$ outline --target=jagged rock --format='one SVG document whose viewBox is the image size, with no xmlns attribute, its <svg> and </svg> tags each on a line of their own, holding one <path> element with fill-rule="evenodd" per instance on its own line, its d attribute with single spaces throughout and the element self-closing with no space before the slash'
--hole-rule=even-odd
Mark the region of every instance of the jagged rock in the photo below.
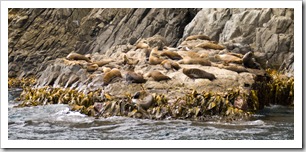
<svg viewBox="0 0 306 152">
<path fill-rule="evenodd" d="M 278 69 L 288 60 L 294 49 L 293 45 L 294 41 L 293 34 L 294 25 L 293 16 L 293 9 L 272 8 L 258 9 L 254 9 L 250 8 L 246 9 L 241 8 L 237 9 L 221 8 L 188 9 L 180 8 L 171 9 L 151 8 L 135 8 L 115 9 L 101 8 L 89 9 L 59 8 L 55 9 L 43 8 L 27 8 L 23 9 L 9 9 L 9 18 L 8 33 L 9 40 L 8 44 L 9 48 L 9 76 L 13 77 L 37 75 L 56 59 L 64 57 L 72 51 L 82 54 L 90 54 L 99 53 L 108 57 L 119 57 L 119 52 L 127 53 L 142 39 L 147 39 L 155 35 L 159 35 L 165 38 L 162 40 L 156 41 L 148 39 L 151 46 L 159 46 L 166 45 L 175 47 L 181 45 L 184 39 L 191 35 L 204 34 L 221 45 L 229 41 L 240 46 L 228 50 L 234 52 L 245 53 L 252 50 L 260 53 L 260 61 L 267 60 L 268 64 L 262 67 Z M 293 68 L 286 68 L 287 72 L 293 74 Z M 192 39 L 188 44 L 194 43 Z M 293 67 L 293 64 L 286 66 Z"/>
<path fill-rule="evenodd" d="M 232 41 L 236 46 L 226 47 L 233 52 L 237 52 L 245 54 L 249 51 L 254 50 L 255 52 L 263 53 L 259 59 L 268 61 L 268 64 L 260 62 L 262 67 L 278 69 L 294 50 L 293 47 L 293 9 L 273 9 L 269 8 L 265 9 L 216 9 L 213 8 L 209 9 L 202 9 L 186 27 L 184 32 L 183 39 L 190 35 L 202 33 L 212 38 L 212 40 L 219 41 L 220 44 Z M 251 46 L 249 48 L 241 46 Z M 235 44 L 241 44 L 240 46 Z"/>
<path fill-rule="evenodd" d="M 237 72 L 218 67 L 208 66 L 197 64 L 181 64 L 181 69 L 176 71 L 164 69 L 161 65 L 149 65 L 148 63 L 142 62 L 137 63 L 133 68 L 136 73 L 145 74 L 144 81 L 138 84 L 129 83 L 125 78 L 118 77 L 118 79 L 114 77 L 114 81 L 108 81 L 104 80 L 110 72 L 104 72 L 99 70 L 92 72 L 87 71 L 87 69 L 83 66 L 89 63 L 83 60 L 68 60 L 64 58 L 59 58 L 54 63 L 49 65 L 37 81 L 37 87 L 41 87 L 46 85 L 50 85 L 54 87 L 69 87 L 85 93 L 97 90 L 102 89 L 111 94 L 114 95 L 122 96 L 127 93 L 133 93 L 144 89 L 150 92 L 163 93 L 173 96 L 181 96 L 185 92 L 189 90 L 198 90 L 199 92 L 206 91 L 221 92 L 225 91 L 229 88 L 246 88 L 250 91 L 250 87 L 255 82 L 256 72 L 250 72 L 246 71 L 239 74 Z M 205 71 L 214 75 L 214 80 L 210 80 L 206 78 L 192 79 L 182 72 L 184 68 L 189 69 L 194 68 Z M 147 74 L 153 71 L 158 71 L 164 74 L 168 78 L 167 81 L 155 81 L 148 78 Z M 120 66 L 117 66 L 119 72 L 125 77 L 130 71 L 124 67 Z M 139 59 L 145 60 L 145 54 L 142 54 Z M 99 55 L 95 54 L 92 58 L 99 58 Z M 115 64 L 120 64 L 120 62 L 116 62 Z M 108 58 L 114 60 L 116 58 Z M 129 51 L 136 51 L 132 49 Z"/>
</svg>

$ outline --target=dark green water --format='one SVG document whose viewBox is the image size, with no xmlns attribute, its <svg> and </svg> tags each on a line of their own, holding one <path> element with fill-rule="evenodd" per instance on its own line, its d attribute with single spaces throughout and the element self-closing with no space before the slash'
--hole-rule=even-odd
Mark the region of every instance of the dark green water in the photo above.
<svg viewBox="0 0 306 152">
<path fill-rule="evenodd" d="M 53 105 L 33 107 L 17 108 L 12 107 L 18 104 L 14 99 L 19 95 L 20 91 L 9 91 L 9 103 L 8 130 L 9 140 L 20 140 L 24 139 L 37 140 L 108 140 L 112 139 L 117 140 L 127 140 L 131 139 L 148 140 L 200 140 L 288 140 L 294 140 L 294 109 L 277 105 L 270 106 L 264 109 L 257 114 L 249 121 L 240 121 L 233 123 L 227 123 L 215 121 L 205 122 L 199 122 L 180 120 L 163 120 L 159 121 L 151 120 L 135 119 L 123 117 L 116 117 L 95 119 L 81 114 L 77 112 L 70 112 L 67 105 Z"/>
</svg>

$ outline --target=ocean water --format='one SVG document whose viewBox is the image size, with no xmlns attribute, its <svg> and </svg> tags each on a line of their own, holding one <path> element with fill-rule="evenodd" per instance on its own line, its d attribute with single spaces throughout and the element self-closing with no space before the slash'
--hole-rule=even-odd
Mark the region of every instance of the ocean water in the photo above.
<svg viewBox="0 0 306 152">
<path fill-rule="evenodd" d="M 13 99 L 19 96 L 20 90 L 9 91 L 8 136 L 9 140 L 294 140 L 294 108 L 277 105 L 273 105 L 260 111 L 247 121 L 237 121 L 229 123 L 217 121 L 209 121 L 203 122 L 199 121 L 179 120 L 159 120 L 137 119 L 122 117 L 99 118 L 98 119 L 81 114 L 78 112 L 70 112 L 68 105 L 59 104 L 33 107 L 12 108 L 19 103 Z"/>
</svg>

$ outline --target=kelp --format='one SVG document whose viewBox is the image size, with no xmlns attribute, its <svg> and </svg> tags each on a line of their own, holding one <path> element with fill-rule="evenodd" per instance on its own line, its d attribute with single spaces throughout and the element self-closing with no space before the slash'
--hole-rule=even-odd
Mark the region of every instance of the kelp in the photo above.
<svg viewBox="0 0 306 152">
<path fill-rule="evenodd" d="M 36 82 L 36 78 L 32 77 L 28 77 L 26 78 L 8 78 L 8 88 L 23 88 L 29 86 L 33 86 Z"/>
<path fill-rule="evenodd" d="M 250 91 L 240 90 L 239 88 L 229 89 L 223 92 L 214 92 L 208 91 L 198 92 L 194 90 L 185 93 L 185 95 L 181 97 L 169 97 L 165 94 L 152 94 L 154 98 L 153 103 L 147 110 L 143 109 L 136 104 L 132 103 L 132 98 L 131 94 L 127 93 L 124 95 L 112 95 L 103 91 L 102 89 L 85 93 L 73 89 L 65 88 L 55 88 L 47 86 L 46 87 L 38 88 L 25 87 L 20 96 L 21 103 L 15 107 L 33 106 L 53 104 L 69 104 L 72 111 L 78 111 L 89 116 L 99 117 L 122 116 L 137 118 L 153 119 L 157 120 L 164 119 L 179 119 L 206 120 L 214 116 L 218 116 L 232 120 L 247 118 L 251 115 L 265 106 L 270 104 L 293 105 L 294 89 L 294 79 L 286 77 L 272 70 L 267 70 L 267 74 L 264 76 L 259 76 Z"/>
<path fill-rule="evenodd" d="M 224 94 L 209 92 L 204 92 L 198 93 L 194 90 L 183 97 L 169 100 L 164 94 L 154 94 L 153 104 L 149 109 L 145 110 L 140 107 L 136 104 L 133 104 L 131 95 L 127 94 L 122 97 L 118 97 L 105 93 L 101 90 L 94 91 L 87 94 L 72 89 L 64 88 L 58 88 L 46 87 L 34 89 L 29 87 L 24 89 L 20 96 L 21 103 L 17 107 L 33 106 L 53 104 L 69 104 L 72 111 L 78 111 L 90 116 L 101 117 L 120 116 L 124 116 L 136 118 L 159 119 L 196 119 L 194 120 L 203 119 L 208 116 L 218 115 L 222 116 L 241 115 L 246 115 L 245 111 L 235 108 L 233 104 L 236 98 L 239 94 L 236 89 Z M 100 107 L 96 105 L 100 103 Z"/>
<path fill-rule="evenodd" d="M 266 70 L 267 75 L 264 77 L 259 77 L 253 85 L 253 90 L 251 90 L 250 100 L 253 101 L 254 105 L 254 110 L 262 109 L 264 106 L 268 106 L 272 104 L 276 104 L 288 106 L 293 106 L 294 104 L 294 78 L 292 77 L 288 77 L 282 74 L 281 74 L 275 70 L 269 69 Z"/>
</svg>

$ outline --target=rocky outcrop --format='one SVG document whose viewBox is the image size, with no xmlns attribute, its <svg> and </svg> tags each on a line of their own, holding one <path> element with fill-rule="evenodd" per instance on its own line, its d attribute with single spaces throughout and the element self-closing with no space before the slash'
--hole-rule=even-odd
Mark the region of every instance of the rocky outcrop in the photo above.
<svg viewBox="0 0 306 152">
<path fill-rule="evenodd" d="M 23 87 L 24 90 L 20 97 L 21 103 L 19 107 L 62 103 L 71 105 L 71 110 L 75 110 L 91 116 L 101 116 L 105 117 L 117 115 L 138 118 L 161 119 L 186 119 L 205 120 L 207 116 L 215 115 L 244 117 L 270 104 L 293 105 L 293 88 L 294 84 L 293 73 L 294 56 L 293 51 L 293 9 L 156 9 L 152 8 L 132 9 L 9 9 L 9 87 Z M 289 75 L 280 75 L 274 70 L 265 68 L 277 69 Z"/>
<path fill-rule="evenodd" d="M 205 40 L 188 40 L 180 44 L 181 48 L 174 51 L 168 51 L 174 49 L 164 44 L 168 43 L 162 36 L 156 36 L 140 40 L 147 42 L 149 48 L 138 48 L 132 45 L 124 45 L 113 47 L 103 54 L 95 52 L 91 56 L 91 61 L 79 60 L 69 60 L 66 58 L 58 58 L 54 63 L 49 65 L 42 73 L 37 82 L 36 87 L 41 87 L 48 86 L 70 88 L 86 93 L 103 88 L 107 92 L 114 95 L 123 95 L 127 93 L 133 94 L 141 89 L 145 89 L 153 93 L 163 93 L 173 97 L 177 97 L 182 95 L 190 90 L 220 92 L 224 92 L 231 88 L 241 88 L 239 90 L 250 91 L 252 86 L 256 79 L 257 75 L 264 75 L 265 71 L 256 69 L 242 67 L 242 54 L 235 54 L 231 55 L 226 49 L 220 50 L 208 48 L 203 48 L 198 44 L 211 44 L 218 45 Z M 151 51 L 149 58 L 156 58 L 162 61 L 170 61 L 177 64 L 180 67 L 176 69 L 168 69 L 161 65 L 161 63 L 153 64 L 147 60 L 146 51 Z M 139 84 L 130 84 L 127 80 L 126 75 L 130 70 L 141 75 L 147 80 Z M 95 63 L 106 59 L 112 61 L 92 71 L 88 71 L 88 66 Z M 110 79 L 107 73 L 112 69 L 119 69 L 121 77 L 116 77 Z M 166 52 L 177 52 L 175 53 L 183 59 L 172 59 L 168 56 L 160 56 Z M 152 74 L 155 75 L 165 75 L 168 81 L 160 81 L 158 76 L 149 76 L 152 71 L 157 71 L 161 74 Z M 159 44 L 165 45 L 163 50 L 157 50 Z M 198 69 L 191 72 L 183 72 L 187 69 Z M 187 51 L 183 50 L 188 46 L 194 49 Z M 222 60 L 223 58 L 231 60 Z M 191 62 L 197 60 L 200 62 Z M 206 71 L 198 73 L 202 70 Z"/>
<path fill-rule="evenodd" d="M 250 50 L 255 51 L 256 59 L 263 67 L 270 68 L 279 69 L 293 74 L 293 41 L 293 9 L 198 9 L 156 9 L 152 8 L 142 9 L 74 9 L 9 9 L 9 77 L 21 77 L 40 74 L 48 65 L 54 62 L 56 58 L 64 57 L 72 51 L 83 54 L 90 54 L 97 53 L 104 54 L 110 49 L 117 46 L 130 44 L 133 45 L 142 38 L 146 38 L 158 34 L 164 37 L 167 41 L 169 46 L 177 47 L 187 36 L 202 33 L 209 36 L 215 41 L 226 44 L 227 48 L 237 52 L 245 53 Z"/>
<path fill-rule="evenodd" d="M 185 27 L 183 38 L 195 34 L 202 33 L 212 37 L 212 39 L 221 43 L 233 43 L 233 45 L 228 45 L 233 49 L 237 44 L 241 48 L 246 49 L 245 45 L 249 45 L 248 49 L 255 51 L 258 62 L 260 62 L 263 67 L 283 70 L 292 74 L 293 68 L 294 41 L 293 36 L 294 23 L 293 18 L 293 9 L 277 9 L 268 8 L 264 9 L 203 9 L 199 11 L 193 20 Z"/>
<path fill-rule="evenodd" d="M 34 75 L 46 68 L 46 66 L 56 58 L 65 56 L 72 51 L 83 54 L 90 53 L 104 53 L 110 48 L 117 45 L 130 43 L 134 44 L 138 39 L 152 36 L 156 34 L 160 34 L 168 39 L 170 44 L 175 45 L 181 36 L 185 25 L 188 24 L 197 12 L 197 9 L 151 9 L 146 9 L 9 9 L 9 77 L 24 76 Z"/>
</svg>

